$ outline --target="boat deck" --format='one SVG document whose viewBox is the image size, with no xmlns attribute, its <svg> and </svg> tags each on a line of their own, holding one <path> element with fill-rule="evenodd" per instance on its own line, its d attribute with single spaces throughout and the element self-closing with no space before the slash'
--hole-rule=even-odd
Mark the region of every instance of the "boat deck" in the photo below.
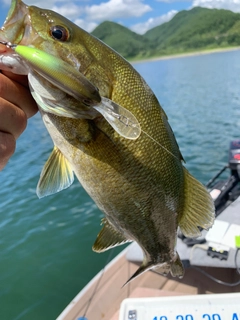
<svg viewBox="0 0 240 320">
<path fill-rule="evenodd" d="M 82 316 L 86 316 L 88 320 L 118 320 L 120 305 L 123 299 L 130 297 L 149 297 L 187 295 L 236 292 L 240 292 L 240 285 L 233 287 L 229 287 L 215 282 L 204 275 L 193 267 L 186 268 L 184 278 L 179 280 L 174 278 L 162 276 L 153 272 L 149 271 L 140 276 L 130 283 L 123 287 L 124 284 L 137 269 L 137 265 L 127 261 L 126 256 L 127 250 L 125 249 L 120 256 L 117 257 L 110 263 L 103 273 L 99 273 L 89 284 L 84 290 L 79 293 L 68 307 L 56 320 L 75 320 Z M 239 280 L 239 276 L 234 269 L 228 268 L 207 268 L 201 267 L 202 270 L 215 277 L 223 281 L 231 283 Z M 115 259 L 118 259 L 118 264 L 115 263 Z"/>
<path fill-rule="evenodd" d="M 142 279 L 138 279 L 140 280 L 135 289 L 130 292 L 128 297 L 132 298 L 149 297 L 176 296 L 181 295 L 191 295 L 204 294 L 217 293 L 240 292 L 240 285 L 233 287 L 227 287 L 217 283 L 198 272 L 198 270 L 191 268 L 186 269 L 184 278 L 180 280 L 172 278 L 159 275 L 150 271 L 145 274 Z M 235 270 L 231 269 L 207 268 L 201 268 L 201 270 L 205 271 L 215 277 L 229 283 L 235 282 L 240 279 L 237 275 Z M 119 320 L 119 310 L 110 318 L 103 318 L 101 319 Z"/>
</svg>

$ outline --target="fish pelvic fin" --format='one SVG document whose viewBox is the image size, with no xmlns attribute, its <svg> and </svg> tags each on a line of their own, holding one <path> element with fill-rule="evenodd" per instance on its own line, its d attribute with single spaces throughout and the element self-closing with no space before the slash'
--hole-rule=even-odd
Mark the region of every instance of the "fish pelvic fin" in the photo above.
<svg viewBox="0 0 240 320">
<path fill-rule="evenodd" d="M 69 187 L 73 183 L 74 179 L 74 175 L 70 165 L 68 161 L 58 148 L 55 146 L 50 156 L 45 164 L 41 173 L 36 192 L 39 198 L 53 194 L 58 192 Z"/>
<path fill-rule="evenodd" d="M 103 227 L 99 233 L 95 242 L 92 248 L 94 252 L 103 252 L 116 246 L 118 246 L 128 242 L 131 242 L 132 240 L 127 239 L 124 235 L 117 230 L 110 224 L 106 218 L 103 218 L 102 221 Z"/>
<path fill-rule="evenodd" d="M 152 269 L 154 271 L 161 274 L 162 275 L 167 276 L 170 272 L 173 277 L 183 278 L 184 274 L 184 268 L 179 256 L 178 253 L 176 253 L 174 261 L 170 263 L 166 262 L 158 265 L 151 261 L 147 261 L 145 258 L 142 264 L 139 268 L 128 280 L 124 285 L 124 286 L 137 277 L 143 273 L 147 271 Z"/>
<path fill-rule="evenodd" d="M 208 230 L 212 225 L 214 221 L 215 215 L 215 209 L 212 198 L 206 188 L 198 181 L 184 168 L 184 202 L 183 211 L 179 213 L 178 220 L 178 224 L 181 229 L 182 233 L 187 237 L 197 237 L 201 235 L 201 233 L 198 228 L 199 227 Z"/>
</svg>

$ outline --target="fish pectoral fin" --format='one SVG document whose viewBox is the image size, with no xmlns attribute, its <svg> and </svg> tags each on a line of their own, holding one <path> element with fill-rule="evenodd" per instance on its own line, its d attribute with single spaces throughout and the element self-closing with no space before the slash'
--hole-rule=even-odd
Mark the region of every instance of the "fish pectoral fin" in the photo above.
<svg viewBox="0 0 240 320">
<path fill-rule="evenodd" d="M 126 239 L 126 237 L 109 224 L 111 223 L 109 223 L 105 218 L 101 221 L 105 224 L 104 225 L 97 237 L 97 238 L 92 248 L 94 252 L 103 252 L 109 249 L 122 244 L 132 241 L 133 240 Z"/>
<path fill-rule="evenodd" d="M 74 175 L 70 165 L 68 161 L 57 147 L 55 146 L 50 156 L 45 164 L 41 173 L 39 181 L 37 187 L 37 194 L 39 198 L 53 194 L 58 192 L 69 187 L 73 183 L 74 179 Z"/>
<path fill-rule="evenodd" d="M 187 237 L 196 237 L 202 235 L 198 228 L 209 229 L 212 225 L 214 221 L 215 215 L 215 209 L 212 198 L 206 188 L 199 182 L 184 168 L 184 202 L 183 209 L 180 213 L 178 217 L 178 224 L 181 229 L 182 233 Z"/>
</svg>

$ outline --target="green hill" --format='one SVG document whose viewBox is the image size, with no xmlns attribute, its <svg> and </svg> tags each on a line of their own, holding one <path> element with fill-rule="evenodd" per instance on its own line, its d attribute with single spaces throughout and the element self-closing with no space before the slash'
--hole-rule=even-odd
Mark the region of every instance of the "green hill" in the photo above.
<svg viewBox="0 0 240 320">
<path fill-rule="evenodd" d="M 140 35 L 133 32 L 127 28 L 115 23 L 107 21 L 99 25 L 92 33 L 117 51 L 125 57 L 129 59 L 138 58 L 144 58 L 163 55 L 195 51 L 201 50 L 227 47 L 240 45 L 240 14 L 232 12 L 228 10 L 211 9 L 196 7 L 188 11 L 184 10 L 178 13 L 168 22 L 149 30 L 145 35 Z"/>
<path fill-rule="evenodd" d="M 182 11 L 175 15 L 172 20 L 155 28 L 148 31 L 145 35 L 148 39 L 155 42 L 155 53 L 187 52 L 185 51 L 204 49 L 240 45 L 240 14 L 226 10 L 210 9 L 196 7 L 189 11 Z"/>
<path fill-rule="evenodd" d="M 132 58 L 138 55 L 146 55 L 148 50 L 151 48 L 151 41 L 144 37 L 132 31 L 125 27 L 114 22 L 106 21 L 98 26 L 92 33 L 95 36 L 107 44 L 118 52 L 125 57 Z"/>
</svg>

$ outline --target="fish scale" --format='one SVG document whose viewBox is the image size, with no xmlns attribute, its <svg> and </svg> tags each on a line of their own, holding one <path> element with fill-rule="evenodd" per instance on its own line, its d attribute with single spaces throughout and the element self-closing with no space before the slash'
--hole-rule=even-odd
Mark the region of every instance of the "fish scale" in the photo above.
<svg viewBox="0 0 240 320">
<path fill-rule="evenodd" d="M 183 165 L 183 158 L 165 113 L 151 89 L 133 67 L 117 53 L 102 42 L 57 13 L 33 6 L 26 6 L 21 0 L 13 0 L 9 14 L 0 33 L 0 39 L 17 53 L 16 63 L 11 70 L 17 70 L 20 62 L 25 65 L 32 94 L 38 105 L 45 125 L 54 143 L 54 148 L 42 171 L 36 192 L 41 197 L 63 190 L 71 185 L 74 174 L 101 210 L 106 214 L 102 222 L 103 226 L 93 246 L 93 251 L 100 252 L 129 241 L 137 241 L 144 253 L 144 260 L 139 268 L 129 281 L 151 268 L 163 274 L 170 273 L 174 276 L 183 277 L 184 269 L 175 247 L 178 226 L 186 236 L 194 237 L 200 234 L 198 227 L 209 229 L 214 222 L 214 207 L 211 197 L 203 185 L 193 178 Z M 52 29 L 65 33 L 63 39 L 55 39 Z M 61 92 L 61 99 L 50 98 L 52 92 Z M 68 74 L 74 74 L 74 80 Z M 8 68 L 7 64 L 1 67 Z M 54 76 L 56 71 L 59 77 Z"/>
</svg>

